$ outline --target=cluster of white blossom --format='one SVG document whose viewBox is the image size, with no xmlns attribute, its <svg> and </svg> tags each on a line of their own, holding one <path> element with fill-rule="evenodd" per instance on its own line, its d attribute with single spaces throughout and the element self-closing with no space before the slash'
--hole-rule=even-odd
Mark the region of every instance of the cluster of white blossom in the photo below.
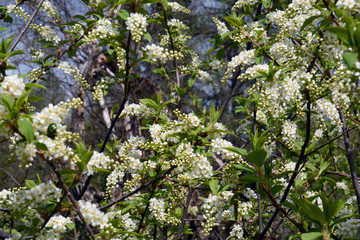
<svg viewBox="0 0 360 240">
<path fill-rule="evenodd" d="M 21 214 L 20 218 L 27 226 L 31 226 L 33 222 L 31 216 L 32 217 L 30 213 L 36 214 L 36 219 L 38 219 L 37 225 L 35 227 L 42 224 L 44 221 L 41 216 L 37 213 L 36 209 L 41 208 L 41 205 L 47 204 L 51 202 L 58 202 L 62 196 L 61 189 L 57 188 L 51 181 L 39 184 L 28 190 L 21 189 L 14 191 L 4 190 L 0 191 L 0 208 L 7 209 L 13 213 L 20 212 L 24 212 L 25 214 Z"/>
<path fill-rule="evenodd" d="M 321 117 L 325 118 L 323 119 L 326 120 L 330 120 L 331 124 L 332 124 L 336 126 L 341 126 L 341 124 L 339 114 L 336 107 L 330 100 L 322 98 L 323 99 L 318 99 L 314 108 L 314 110 L 321 114 Z"/>
<path fill-rule="evenodd" d="M 241 52 L 237 55 L 238 56 L 233 57 L 229 63 L 229 68 L 233 71 L 235 71 L 236 67 L 240 66 L 241 65 L 250 65 L 254 63 L 255 59 L 255 50 L 246 50 Z"/>
<path fill-rule="evenodd" d="M 127 19 L 126 24 L 127 28 L 132 34 L 133 38 L 135 42 L 139 42 L 141 39 L 141 37 L 146 29 L 147 26 L 146 17 L 140 13 L 130 13 L 130 17 Z"/>
<path fill-rule="evenodd" d="M 248 68 L 245 73 L 248 74 L 250 79 L 252 79 L 258 76 L 260 76 L 260 75 L 259 71 L 263 72 L 267 74 L 269 70 L 269 68 L 268 64 L 259 64 Z"/>
<path fill-rule="evenodd" d="M 36 156 L 37 150 L 37 149 L 34 143 L 25 143 L 23 142 L 17 145 L 16 146 L 15 153 L 16 157 L 20 162 L 20 167 L 24 168 L 28 168 L 31 166 L 35 156 Z"/>
<path fill-rule="evenodd" d="M 244 233 L 243 228 L 238 224 L 234 224 L 231 228 L 230 236 L 235 238 L 236 239 L 244 239 L 243 235 Z"/>
<path fill-rule="evenodd" d="M 208 159 L 204 156 L 199 153 L 195 153 L 193 148 L 190 143 L 181 143 L 176 150 L 175 158 L 172 162 L 172 164 L 177 166 L 175 171 L 179 174 L 178 177 L 181 182 L 185 182 L 189 183 L 192 181 L 197 182 L 193 179 L 209 179 L 212 175 L 212 167 Z"/>
<path fill-rule="evenodd" d="M 90 31 L 88 35 L 84 36 L 84 41 L 88 43 L 96 41 L 107 38 L 108 37 L 117 35 L 118 33 L 117 29 L 114 27 L 109 19 L 99 19 L 96 24 L 96 27 L 91 31 Z"/>
<path fill-rule="evenodd" d="M 57 21 L 61 20 L 60 14 L 59 13 L 55 6 L 48 0 L 45 0 L 42 5 L 42 8 L 45 13 L 50 17 L 54 18 Z"/>
<path fill-rule="evenodd" d="M 95 100 L 100 100 L 103 95 L 103 88 L 106 92 L 106 90 L 109 90 L 110 86 L 115 83 L 115 79 L 108 76 L 104 76 L 106 77 L 102 77 L 100 81 L 97 81 L 96 85 L 94 87 L 94 92 L 92 92 L 94 101 Z"/>
<path fill-rule="evenodd" d="M 175 2 L 169 2 L 168 5 L 172 11 L 177 12 L 182 12 L 188 14 L 191 12 L 190 10 L 180 5 L 179 3 Z"/>
<path fill-rule="evenodd" d="M 206 222 L 202 223 L 203 228 L 205 229 L 203 231 L 205 235 L 208 235 L 217 222 L 219 221 L 231 219 L 234 215 L 234 207 L 229 204 L 234 193 L 231 191 L 223 191 L 225 192 L 220 192 L 218 196 L 211 194 L 204 200 L 204 203 L 202 207 L 204 211 L 204 215 L 203 215 Z"/>
<path fill-rule="evenodd" d="M 19 16 L 19 17 L 25 21 L 27 21 L 30 17 L 30 15 L 19 6 L 16 7 L 16 5 L 8 5 L 7 7 L 7 11 L 8 13 L 12 13 Z"/>
<path fill-rule="evenodd" d="M 179 30 L 186 30 L 190 27 L 188 27 L 182 22 L 178 19 L 172 19 L 168 21 L 168 25 L 171 27 L 174 27 L 178 29 Z"/>
<path fill-rule="evenodd" d="M 78 79 L 82 84 L 85 89 L 89 88 L 90 86 L 87 82 L 85 78 L 81 75 L 80 70 L 76 67 L 72 65 L 71 65 L 66 61 L 62 61 L 58 66 L 58 68 L 64 71 L 66 75 L 72 74 L 73 76 L 73 80 Z"/>
<path fill-rule="evenodd" d="M 288 120 L 283 121 L 282 130 L 281 132 L 283 139 L 287 145 L 292 149 L 297 136 L 296 134 L 297 126 L 296 124 Z"/>
<path fill-rule="evenodd" d="M 155 44 L 150 44 L 152 45 L 147 45 L 143 50 L 144 53 L 146 53 L 149 59 L 154 62 L 157 62 L 158 59 L 161 63 L 165 63 L 167 61 L 169 53 L 168 54 L 168 50 Z"/>
<path fill-rule="evenodd" d="M 205 83 L 208 83 L 214 86 L 215 88 L 216 86 L 216 84 L 213 79 L 208 72 L 201 70 L 199 70 L 197 74 L 197 78 L 201 81 Z"/>
<path fill-rule="evenodd" d="M 67 102 L 61 102 L 57 105 L 50 104 L 45 108 L 39 112 L 35 113 L 33 116 L 33 125 L 35 136 L 39 142 L 45 144 L 48 150 L 49 151 L 45 151 L 44 156 L 49 160 L 53 159 L 62 158 L 65 160 L 71 159 L 75 156 L 71 148 L 64 143 L 68 140 L 72 140 L 73 137 L 72 134 L 66 131 L 66 127 L 62 124 L 66 116 L 67 117 L 71 109 L 76 108 L 83 102 L 78 98 L 71 100 L 73 101 L 71 103 L 69 99 Z M 57 132 L 56 136 L 52 138 L 47 135 L 47 131 L 50 124 L 55 124 L 57 128 Z"/>
<path fill-rule="evenodd" d="M 337 233 L 344 239 L 355 239 L 358 235 L 358 231 L 360 227 L 360 221 L 359 219 L 355 219 L 351 218 L 341 223 L 337 226 Z"/>
<path fill-rule="evenodd" d="M 100 227 L 100 229 L 103 229 L 108 227 L 109 225 L 108 221 L 109 221 L 108 217 L 101 211 L 96 207 L 96 205 L 86 201 L 82 200 L 81 199 L 78 203 L 80 210 L 84 217 L 86 222 L 90 224 L 95 227 Z"/>
<path fill-rule="evenodd" d="M 92 175 L 96 169 L 109 169 L 112 167 L 112 163 L 115 162 L 109 158 L 111 157 L 106 156 L 104 153 L 100 153 L 96 151 L 94 151 L 92 156 L 87 165 L 87 171 L 88 175 Z"/>
<path fill-rule="evenodd" d="M 129 116 L 136 116 L 142 118 L 152 117 L 154 114 L 155 113 L 154 110 L 141 103 L 137 104 L 133 103 L 125 107 L 123 111 L 122 112 L 120 117 Z"/>
<path fill-rule="evenodd" d="M 211 142 L 212 152 L 213 152 L 217 154 L 221 154 L 222 158 L 231 160 L 239 156 L 236 154 L 224 148 L 231 147 L 233 147 L 232 143 L 226 140 L 219 138 L 214 138 L 216 139 L 212 139 Z"/>
<path fill-rule="evenodd" d="M 61 40 L 56 31 L 49 26 L 51 25 L 47 25 L 43 26 L 42 24 L 36 25 L 38 24 L 31 24 L 30 27 L 37 31 L 46 41 L 54 42 L 52 43 L 58 44 Z"/>
<path fill-rule="evenodd" d="M 5 76 L 4 80 L 1 84 L 0 90 L 0 94 L 3 94 L 13 99 L 15 99 L 21 96 L 21 95 L 25 89 L 25 84 L 22 78 L 21 78 L 16 75 L 8 75 L 10 76 Z"/>
<path fill-rule="evenodd" d="M 222 22 L 218 19 L 214 17 L 212 18 L 214 19 L 212 19 L 216 25 L 218 34 L 221 36 L 227 33 L 228 31 L 229 33 L 229 30 L 225 24 L 225 23 Z"/>
<path fill-rule="evenodd" d="M 30 51 L 33 59 L 38 60 L 42 59 L 44 57 L 44 53 L 43 51 L 39 49 L 40 50 L 31 49 Z"/>
<path fill-rule="evenodd" d="M 56 240 L 60 240 L 63 235 L 67 230 L 67 226 L 65 225 L 72 223 L 71 219 L 67 217 L 64 217 L 60 215 L 52 216 L 45 226 L 45 229 L 40 232 L 36 239 L 43 240 L 51 239 Z"/>
<path fill-rule="evenodd" d="M 257 0 L 238 0 L 234 5 L 232 9 L 232 11 L 236 11 L 236 10 L 248 5 L 252 5 L 258 2 Z"/>
<path fill-rule="evenodd" d="M 151 214 L 153 215 L 155 219 L 161 222 L 165 222 L 166 218 L 165 207 L 165 203 L 163 199 L 155 198 L 151 198 L 149 201 L 150 204 L 149 207 Z"/>
<path fill-rule="evenodd" d="M 357 1 L 353 0 L 340 0 L 336 2 L 336 6 L 339 8 L 349 9 L 350 10 L 354 8 L 356 4 L 360 4 Z"/>
</svg>

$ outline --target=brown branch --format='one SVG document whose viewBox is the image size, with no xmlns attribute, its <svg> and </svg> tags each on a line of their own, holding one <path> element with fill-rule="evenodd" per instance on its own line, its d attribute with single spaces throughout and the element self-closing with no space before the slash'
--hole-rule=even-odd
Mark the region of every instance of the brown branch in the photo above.
<svg viewBox="0 0 360 240">
<path fill-rule="evenodd" d="M 357 180 L 356 168 L 355 163 L 353 157 L 352 148 L 351 150 L 350 144 L 349 135 L 347 131 L 347 126 L 345 117 L 341 108 L 338 109 L 338 110 L 342 124 L 342 127 L 344 135 L 344 142 L 347 155 L 348 162 L 349 164 L 352 181 L 355 192 L 355 193 L 357 200 L 358 208 L 357 210 L 360 214 L 360 189 L 359 184 Z"/>
<path fill-rule="evenodd" d="M 37 6 L 35 10 L 29 20 L 26 24 L 24 28 L 23 28 L 21 32 L 15 41 L 11 46 L 9 50 L 9 52 L 13 51 L 16 46 L 19 42 L 27 30 L 30 26 L 31 23 L 36 15 L 42 4 L 45 0 L 40 0 L 40 1 Z"/>
<path fill-rule="evenodd" d="M 90 236 L 92 238 L 90 239 L 96 240 L 95 236 L 92 230 L 89 225 L 86 221 L 83 215 L 77 202 L 69 190 L 61 176 L 59 172 L 59 169 L 54 166 L 53 167 L 55 172 L 60 182 L 68 197 L 73 205 L 75 210 L 79 216 L 79 217 L 85 226 L 85 228 Z"/>
<path fill-rule="evenodd" d="M 287 219 L 291 222 L 302 232 L 306 232 L 306 231 L 302 225 L 302 224 L 297 222 L 284 210 L 280 204 L 278 204 L 276 200 L 269 190 L 266 187 L 264 183 L 262 183 L 262 187 L 268 197 L 271 201 L 273 206 L 279 210 Z"/>
<path fill-rule="evenodd" d="M 194 189 L 190 189 L 190 190 L 186 199 L 186 203 L 185 207 L 183 211 L 181 223 L 179 227 L 179 229 L 177 235 L 177 239 L 180 240 L 182 236 L 184 226 L 185 226 L 186 219 L 188 208 L 190 204 L 191 199 L 194 191 Z"/>
<path fill-rule="evenodd" d="M 164 173 L 160 176 L 150 181 L 139 187 L 133 191 L 123 196 L 118 199 L 117 199 L 110 203 L 99 208 L 99 210 L 102 210 L 108 208 L 121 201 L 135 194 L 141 190 L 145 188 L 154 182 L 155 182 L 160 179 L 165 178 L 166 175 L 172 171 L 175 167 L 176 166 L 173 166 Z"/>
</svg>

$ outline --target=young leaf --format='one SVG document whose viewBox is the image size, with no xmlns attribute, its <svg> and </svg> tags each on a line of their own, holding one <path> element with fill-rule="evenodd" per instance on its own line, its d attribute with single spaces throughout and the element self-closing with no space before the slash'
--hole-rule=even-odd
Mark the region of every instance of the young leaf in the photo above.
<svg viewBox="0 0 360 240">
<path fill-rule="evenodd" d="M 17 122 L 19 129 L 20 133 L 22 133 L 30 144 L 34 139 L 34 131 L 32 125 L 32 124 L 29 119 L 24 118 L 26 119 L 21 119 L 17 121 Z"/>
</svg>

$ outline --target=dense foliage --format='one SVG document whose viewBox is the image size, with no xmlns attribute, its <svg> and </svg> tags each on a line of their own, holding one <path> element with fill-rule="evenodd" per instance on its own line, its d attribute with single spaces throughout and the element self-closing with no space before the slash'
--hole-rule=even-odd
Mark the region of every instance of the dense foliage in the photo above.
<svg viewBox="0 0 360 240">
<path fill-rule="evenodd" d="M 57 10 L 55 1 L 44 0 L 30 1 L 23 0 L 0 7 L 0 21 L 9 25 L 16 19 L 24 20 L 22 31 L 15 34 L 8 28 L 0 27 L 3 36 L 0 48 L 0 122 L 2 143 L 9 148 L 11 161 L 26 169 L 36 169 L 37 165 L 46 166 L 48 174 L 39 173 L 37 179 L 25 178 L 16 188 L 0 190 L 0 238 L 13 239 L 292 239 L 358 239 L 360 226 L 359 214 L 360 192 L 358 180 L 359 150 L 360 2 L 353 0 L 262 0 L 239 0 L 233 2 L 231 11 L 225 16 L 212 17 L 217 33 L 210 36 L 212 47 L 201 57 L 188 44 L 191 30 L 185 23 L 190 10 L 174 1 L 160 0 L 81 0 L 88 10 L 87 14 L 64 17 L 64 11 Z M 39 108 L 39 89 L 44 89 L 55 69 L 71 76 L 81 91 L 92 92 L 92 103 L 99 101 L 98 122 L 91 122 L 103 130 L 102 139 L 91 146 L 95 139 L 88 140 L 83 117 L 71 131 L 69 117 L 72 112 L 83 113 L 89 107 L 85 95 Z M 102 53 L 102 63 L 114 63 L 112 72 L 106 69 L 94 78 L 74 63 L 83 56 L 80 52 L 91 47 Z M 36 68 L 19 74 L 12 61 L 30 53 Z M 41 36 L 36 48 L 26 49 L 20 45 L 26 31 Z M 146 78 L 154 79 L 151 97 L 137 96 L 135 89 L 143 87 Z M 202 100 L 201 90 L 218 92 L 220 104 Z M 112 107 L 103 102 L 111 91 L 116 92 L 116 102 Z M 96 201 L 93 193 L 89 193 L 90 185 L 106 193 Z M 42 23 L 33 19 L 41 12 L 47 19 Z M 11 178 L 17 172 L 7 168 L 6 172 Z M 114 128 L 121 128 L 121 137 Z M 31 6 L 30 13 L 23 6 Z"/>
</svg>

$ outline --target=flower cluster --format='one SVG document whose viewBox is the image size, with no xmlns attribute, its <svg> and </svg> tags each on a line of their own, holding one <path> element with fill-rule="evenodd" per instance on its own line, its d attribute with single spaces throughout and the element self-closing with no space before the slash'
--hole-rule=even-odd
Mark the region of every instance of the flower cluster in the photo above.
<svg viewBox="0 0 360 240">
<path fill-rule="evenodd" d="M 166 218 L 165 209 L 165 203 L 163 199 L 153 198 L 151 198 L 149 202 L 150 203 L 149 208 L 151 213 L 154 217 L 157 220 L 161 222 L 165 222 Z"/>
<path fill-rule="evenodd" d="M 337 228 L 337 232 L 342 238 L 347 239 L 351 239 L 356 238 L 358 233 L 358 229 L 360 228 L 360 220 L 351 218 L 351 219 L 346 220 L 346 221 L 339 224 Z"/>
<path fill-rule="evenodd" d="M 85 89 L 89 88 L 90 86 L 87 82 L 85 78 L 81 75 L 80 70 L 74 66 L 71 65 L 66 61 L 62 62 L 58 65 L 58 68 L 64 71 L 66 75 L 72 74 L 73 76 L 73 80 L 78 79 L 82 84 Z"/>
<path fill-rule="evenodd" d="M 154 44 L 150 44 L 152 45 L 147 45 L 143 50 L 143 52 L 147 54 L 148 58 L 153 62 L 157 62 L 158 59 L 161 63 L 165 63 L 167 61 L 169 53 L 168 54 L 168 50 L 162 47 L 158 46 Z"/>
<path fill-rule="evenodd" d="M 99 19 L 96 24 L 96 26 L 88 35 L 84 36 L 84 41 L 88 43 L 104 39 L 110 36 L 114 36 L 118 34 L 118 32 L 116 28 L 115 29 L 109 19 Z"/>
<path fill-rule="evenodd" d="M 139 42 L 140 41 L 144 31 L 146 31 L 147 24 L 145 16 L 139 13 L 131 13 L 129 18 L 127 19 L 126 24 L 127 28 L 132 34 L 133 38 L 135 42 Z"/>
<path fill-rule="evenodd" d="M 45 230 L 41 231 L 37 239 L 41 240 L 52 239 L 56 240 L 60 240 L 63 234 L 67 231 L 67 226 L 65 225 L 72 223 L 71 219 L 67 217 L 64 217 L 60 215 L 52 216 L 45 226 Z"/>
<path fill-rule="evenodd" d="M 37 31 L 46 41 L 54 42 L 52 43 L 58 44 L 61 40 L 56 31 L 53 29 L 48 25 L 43 26 L 42 24 L 37 25 L 35 24 L 31 24 L 30 27 Z"/>
<path fill-rule="evenodd" d="M 219 195 L 218 196 L 211 194 L 210 193 L 207 199 L 206 198 L 202 207 L 204 210 L 204 219 L 207 221 L 201 224 L 204 228 L 204 234 L 207 236 L 215 224 L 216 221 L 228 220 L 234 216 L 234 210 L 233 206 L 229 204 L 234 194 L 232 191 L 226 191 L 219 193 Z"/>
<path fill-rule="evenodd" d="M 154 113 L 153 109 L 152 109 L 141 103 L 137 104 L 134 103 L 127 106 L 126 106 L 122 112 L 120 117 L 129 116 L 129 115 L 136 116 L 143 118 L 152 117 Z"/>
<path fill-rule="evenodd" d="M 291 148 L 293 148 L 293 145 L 297 136 L 296 134 L 297 126 L 296 124 L 288 120 L 286 120 L 283 122 L 282 129 L 281 133 L 283 137 L 283 139 L 287 145 Z"/>
<path fill-rule="evenodd" d="M 44 52 L 42 50 L 38 50 L 33 49 L 29 50 L 31 51 L 32 57 L 33 59 L 38 60 L 42 59 L 44 56 Z"/>
<path fill-rule="evenodd" d="M 238 224 L 234 224 L 231 229 L 230 236 L 235 238 L 236 239 L 244 239 L 243 235 L 244 233 L 243 228 Z"/>
<path fill-rule="evenodd" d="M 212 18 L 214 19 L 212 19 L 216 25 L 218 33 L 218 34 L 222 36 L 223 35 L 227 33 L 228 31 L 229 33 L 229 29 L 226 27 L 225 23 L 222 22 L 218 19 L 214 17 Z"/>
<path fill-rule="evenodd" d="M 94 100 L 98 100 L 100 101 L 103 95 L 103 89 L 106 91 L 108 91 L 111 85 L 115 83 L 115 79 L 108 76 L 102 78 L 101 79 L 99 82 L 98 80 L 96 84 L 94 87 L 93 98 Z"/>
<path fill-rule="evenodd" d="M 8 75 L 10 76 L 5 76 L 4 80 L 1 84 L 0 90 L 0 94 L 3 94 L 13 99 L 15 99 L 21 96 L 21 95 L 25 89 L 25 84 L 22 78 L 20 78 L 16 75 Z"/>
<path fill-rule="evenodd" d="M 25 21 L 27 21 L 30 17 L 30 15 L 19 6 L 16 7 L 16 5 L 8 5 L 7 7 L 7 11 L 8 13 L 12 13 L 17 15 L 22 19 Z"/>
<path fill-rule="evenodd" d="M 190 10 L 182 6 L 176 2 L 169 2 L 168 5 L 172 11 L 177 12 L 182 12 L 188 14 L 191 12 Z"/>
<path fill-rule="evenodd" d="M 96 169 L 110 169 L 113 162 L 109 157 L 102 153 L 100 153 L 96 151 L 94 151 L 92 156 L 90 160 L 87 165 L 87 170 L 89 175 L 92 175 Z"/>
<path fill-rule="evenodd" d="M 78 202 L 80 210 L 84 217 L 86 221 L 87 222 L 93 226 L 97 226 L 103 229 L 109 226 L 108 220 L 109 221 L 108 217 L 95 206 L 97 205 L 81 200 Z"/>
<path fill-rule="evenodd" d="M 232 11 L 236 11 L 236 10 L 248 5 L 252 5 L 258 2 L 257 0 L 238 0 L 235 4 L 232 9 Z"/>
<path fill-rule="evenodd" d="M 233 159 L 236 157 L 238 157 L 238 155 L 224 148 L 231 147 L 233 147 L 232 143 L 226 140 L 219 138 L 214 138 L 216 139 L 212 139 L 211 142 L 212 151 L 217 154 L 221 154 L 222 158 L 227 159 Z"/>
<path fill-rule="evenodd" d="M 54 5 L 50 3 L 50 1 L 49 0 L 45 0 L 42 5 L 43 10 L 48 16 L 53 18 L 57 21 L 60 21 L 61 19 L 60 15 L 58 11 Z"/>
</svg>

